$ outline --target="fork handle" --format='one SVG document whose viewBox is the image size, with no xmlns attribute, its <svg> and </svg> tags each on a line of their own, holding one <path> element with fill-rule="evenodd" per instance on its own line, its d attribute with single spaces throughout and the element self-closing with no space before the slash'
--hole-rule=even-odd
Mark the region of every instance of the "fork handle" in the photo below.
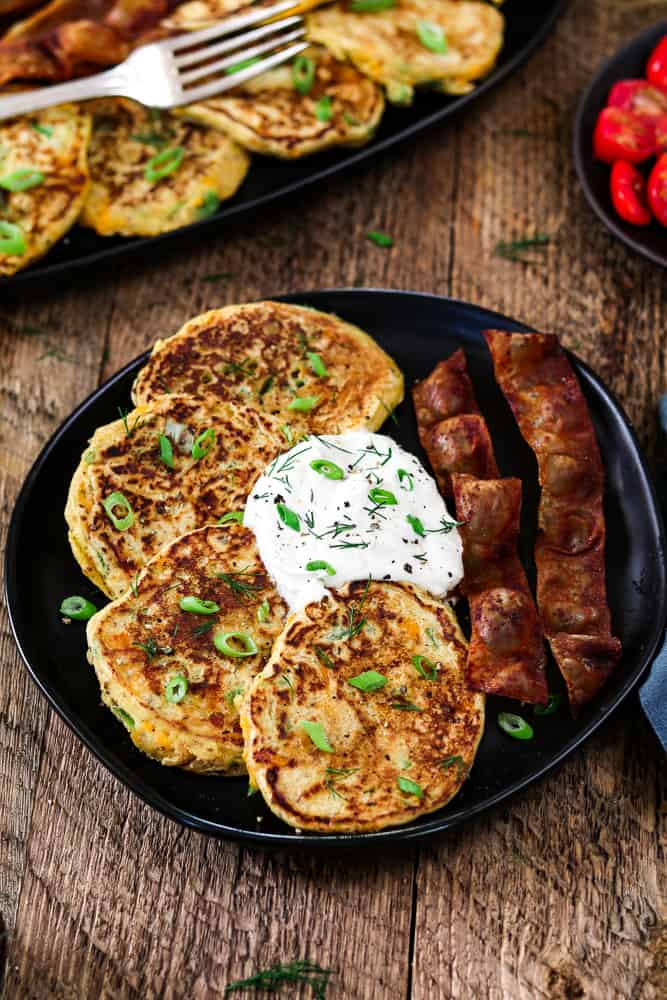
<svg viewBox="0 0 667 1000">
<path fill-rule="evenodd" d="M 49 107 L 71 101 L 79 101 L 110 96 L 121 96 L 124 91 L 125 78 L 118 70 L 118 66 L 109 70 L 77 80 L 7 96 L 0 97 L 0 120 L 23 114 L 28 114 Z"/>
</svg>

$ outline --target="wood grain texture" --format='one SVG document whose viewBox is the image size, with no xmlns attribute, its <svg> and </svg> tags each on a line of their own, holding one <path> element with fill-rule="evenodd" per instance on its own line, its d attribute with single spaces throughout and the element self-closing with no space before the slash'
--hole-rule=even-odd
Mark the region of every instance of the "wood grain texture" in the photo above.
<svg viewBox="0 0 667 1000">
<path fill-rule="evenodd" d="M 268 853 L 215 842 L 177 827 L 140 803 L 105 771 L 50 711 L 20 665 L 3 612 L 0 642 L 0 962 L 5 958 L 4 995 L 8 998 L 211 998 L 221 996 L 226 983 L 279 960 L 308 956 L 338 970 L 327 996 L 369 1000 L 629 998 L 651 1000 L 667 995 L 666 821 L 664 760 L 634 701 L 572 760 L 529 792 L 442 840 L 386 856 Z M 261 219 L 148 260 L 110 266 L 65 287 L 0 305 L 0 529 L 4 534 L 19 485 L 46 436 L 99 381 L 196 313 L 226 303 L 313 287 L 356 286 L 415 289 L 462 297 L 558 333 L 618 391 L 646 447 L 655 449 L 654 401 L 667 388 L 666 275 L 629 253 L 599 226 L 577 187 L 571 161 L 571 129 L 578 96 L 598 63 L 623 40 L 667 13 L 667 4 L 634 0 L 573 0 L 555 33 L 525 68 L 466 115 L 363 169 L 264 213 Z M 493 256 L 495 244 L 534 232 L 553 236 L 542 264 L 527 267 Z M 393 250 L 378 249 L 363 238 L 369 229 L 385 229 L 395 238 Z"/>
</svg>

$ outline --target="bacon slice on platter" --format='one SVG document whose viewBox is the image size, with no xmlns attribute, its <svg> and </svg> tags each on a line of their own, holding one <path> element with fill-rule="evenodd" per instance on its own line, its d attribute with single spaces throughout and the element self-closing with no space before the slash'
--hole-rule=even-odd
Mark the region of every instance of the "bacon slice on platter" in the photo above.
<svg viewBox="0 0 667 1000">
<path fill-rule="evenodd" d="M 464 578 L 462 588 L 469 601 L 472 627 L 466 671 L 467 682 L 473 689 L 535 703 L 547 703 L 548 692 L 545 674 L 546 655 L 536 608 L 517 551 L 521 503 L 521 482 L 515 479 L 500 479 L 486 422 L 479 410 L 467 369 L 465 354 L 460 348 L 412 390 L 420 439 L 444 495 L 454 493 L 463 541 Z"/>
<path fill-rule="evenodd" d="M 463 542 L 464 580 L 463 588 L 469 602 L 472 629 L 466 670 L 467 683 L 474 689 L 543 705 L 549 700 L 546 673 L 546 655 L 540 622 L 524 570 L 517 553 L 522 493 L 521 481 L 514 478 L 482 480 L 463 474 L 452 476 L 457 516 L 463 523 L 460 528 Z"/>
<path fill-rule="evenodd" d="M 536 454 L 542 491 L 539 512 L 539 528 L 535 548 L 538 581 L 537 596 L 543 627 L 558 666 L 566 682 L 571 708 L 574 713 L 598 693 L 621 657 L 621 642 L 611 634 L 611 618 L 606 595 L 605 570 L 605 524 L 603 508 L 604 473 L 594 429 L 580 385 L 555 335 L 510 333 L 490 330 L 484 334 L 493 359 L 496 378 L 514 414 L 522 435 Z"/>
</svg>

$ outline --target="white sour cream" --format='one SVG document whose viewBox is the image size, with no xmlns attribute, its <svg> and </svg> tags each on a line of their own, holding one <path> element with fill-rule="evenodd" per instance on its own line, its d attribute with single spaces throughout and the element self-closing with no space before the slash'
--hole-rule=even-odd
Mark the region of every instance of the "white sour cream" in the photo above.
<svg viewBox="0 0 667 1000">
<path fill-rule="evenodd" d="M 433 480 L 416 458 L 387 436 L 365 432 L 353 432 L 333 436 L 309 437 L 278 457 L 258 479 L 247 500 L 243 524 L 255 533 L 261 559 L 292 612 L 324 597 L 327 587 L 336 588 L 347 582 L 371 579 L 411 582 L 440 597 L 450 592 L 463 577 L 462 544 L 459 532 Z"/>
</svg>

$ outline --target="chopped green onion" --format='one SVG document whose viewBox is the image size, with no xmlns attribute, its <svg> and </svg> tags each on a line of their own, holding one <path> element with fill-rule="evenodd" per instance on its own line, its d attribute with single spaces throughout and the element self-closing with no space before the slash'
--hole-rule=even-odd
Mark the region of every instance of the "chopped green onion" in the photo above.
<svg viewBox="0 0 667 1000">
<path fill-rule="evenodd" d="M 390 707 L 394 709 L 404 711 L 422 712 L 425 710 L 418 706 L 413 703 L 408 701 L 400 702 L 391 703 Z"/>
<path fill-rule="evenodd" d="M 395 496 L 392 492 L 379 487 L 375 487 L 369 491 L 368 496 L 373 503 L 380 506 L 391 505 L 397 505 L 398 502 Z"/>
<path fill-rule="evenodd" d="M 290 410 L 304 412 L 308 412 L 313 409 L 319 404 L 321 397 L 317 396 L 306 396 L 304 397 L 297 397 L 290 401 L 287 408 Z"/>
<path fill-rule="evenodd" d="M 185 153 L 185 148 L 181 146 L 176 146 L 165 149 L 151 158 L 146 164 L 144 174 L 146 180 L 150 183 L 154 183 L 164 178 L 177 170 L 183 160 Z"/>
<path fill-rule="evenodd" d="M 545 716 L 553 714 L 557 711 L 561 704 L 563 699 L 560 693 L 549 694 L 548 703 L 545 705 L 535 705 L 533 708 L 534 714 L 540 716 Z"/>
<path fill-rule="evenodd" d="M 135 722 L 133 718 L 119 706 L 112 706 L 111 711 L 129 730 L 133 730 L 135 726 Z"/>
<path fill-rule="evenodd" d="M 217 523 L 220 526 L 229 523 L 237 523 L 242 525 L 243 523 L 244 511 L 231 511 L 222 516 Z"/>
<path fill-rule="evenodd" d="M 324 571 L 328 576 L 332 576 L 336 575 L 336 571 L 328 562 L 321 560 L 315 560 L 306 564 L 306 570 L 311 572 L 320 571 Z"/>
<path fill-rule="evenodd" d="M 448 45 L 446 37 L 441 27 L 437 24 L 431 21 L 425 20 L 418 20 L 416 26 L 416 32 L 419 39 L 424 47 L 435 53 L 442 54 L 446 53 L 448 49 Z"/>
<path fill-rule="evenodd" d="M 89 620 L 98 610 L 93 603 L 82 597 L 78 596 L 70 596 L 63 600 L 60 607 L 60 613 L 65 617 L 77 620 Z"/>
<path fill-rule="evenodd" d="M 204 197 L 197 210 L 197 214 L 200 219 L 208 218 L 216 212 L 220 206 L 221 200 L 215 192 L 209 191 Z"/>
<path fill-rule="evenodd" d="M 224 69 L 224 73 L 227 75 L 232 75 L 261 61 L 259 56 L 255 56 L 238 62 Z"/>
<path fill-rule="evenodd" d="M 352 0 L 349 10 L 356 13 L 377 12 L 391 8 L 395 6 L 397 0 Z"/>
<path fill-rule="evenodd" d="M 323 727 L 320 723 L 302 720 L 301 727 L 306 733 L 317 748 L 328 753 L 335 753 L 334 748 L 330 745 Z"/>
<path fill-rule="evenodd" d="M 497 722 L 500 728 L 506 733 L 516 739 L 523 740 L 529 740 L 533 738 L 534 732 L 532 727 L 520 716 L 512 713 L 502 712 L 498 716 Z"/>
<path fill-rule="evenodd" d="M 167 701 L 174 704 L 180 703 L 187 693 L 189 686 L 188 679 L 182 674 L 176 674 L 169 679 L 165 686 L 165 696 Z"/>
<path fill-rule="evenodd" d="M 310 466 L 315 472 L 331 480 L 341 480 L 345 478 L 344 470 L 338 465 L 328 460 L 322 459 L 311 461 Z"/>
<path fill-rule="evenodd" d="M 367 239 L 376 245 L 383 248 L 391 248 L 394 244 L 392 237 L 385 233 L 380 231 L 371 231 L 367 233 Z"/>
<path fill-rule="evenodd" d="M 47 138 L 51 138 L 53 135 L 53 128 L 46 126 L 44 126 L 36 122 L 32 122 L 31 127 L 36 131 Z"/>
<path fill-rule="evenodd" d="M 251 797 L 258 793 L 258 789 L 249 779 L 246 797 Z"/>
<path fill-rule="evenodd" d="M 311 367 L 315 375 L 322 378 L 328 377 L 329 373 L 319 354 L 312 352 L 307 352 L 306 355 L 311 365 Z"/>
<path fill-rule="evenodd" d="M 412 492 L 414 489 L 414 476 L 403 469 L 399 469 L 397 473 L 401 489 L 407 492 Z M 404 485 L 405 482 L 408 485 Z"/>
<path fill-rule="evenodd" d="M 171 469 L 174 469 L 173 447 L 170 438 L 163 434 L 159 434 L 159 441 L 160 459 L 164 465 Z"/>
<path fill-rule="evenodd" d="M 20 192 L 31 189 L 44 183 L 45 175 L 40 171 L 26 168 L 17 170 L 8 175 L 0 178 L 0 187 L 11 192 Z"/>
<path fill-rule="evenodd" d="M 417 783 L 403 776 L 399 776 L 397 779 L 398 786 L 403 793 L 413 795 L 421 799 L 424 793 L 422 787 Z"/>
<path fill-rule="evenodd" d="M 215 442 L 216 433 L 213 428 L 209 428 L 197 436 L 194 440 L 192 447 L 192 456 L 195 460 L 199 460 L 207 455 L 211 450 Z"/>
<path fill-rule="evenodd" d="M 387 678 L 379 672 L 372 670 L 368 670 L 347 680 L 348 684 L 366 693 L 377 691 L 383 689 L 387 683 Z"/>
<path fill-rule="evenodd" d="M 108 496 L 103 502 L 103 506 L 108 516 L 117 530 L 122 531 L 129 529 L 134 522 L 134 514 L 129 502 L 122 492 L 115 491 Z M 119 507 L 126 512 L 125 517 L 117 517 L 114 513 L 115 507 Z"/>
<path fill-rule="evenodd" d="M 289 445 L 293 445 L 293 434 L 291 428 L 289 424 L 283 424 L 280 429 Z"/>
<path fill-rule="evenodd" d="M 213 640 L 216 648 L 225 655 L 234 658 L 241 658 L 256 655 L 258 651 L 257 645 L 252 637 L 247 633 L 238 631 L 223 633 L 216 633 Z M 232 646 L 232 641 L 236 644 Z"/>
<path fill-rule="evenodd" d="M 330 95 L 325 95 L 320 98 L 315 107 L 315 115 L 318 120 L 324 123 L 329 122 L 332 117 L 332 100 Z"/>
<path fill-rule="evenodd" d="M 182 611 L 202 615 L 209 615 L 214 614 L 220 610 L 219 605 L 211 600 L 202 600 L 192 595 L 187 595 L 180 599 L 179 606 Z"/>
<path fill-rule="evenodd" d="M 406 516 L 406 520 L 410 525 L 415 533 L 420 536 L 425 536 L 425 531 L 424 526 L 422 522 L 418 517 L 408 514 Z"/>
<path fill-rule="evenodd" d="M 313 647 L 318 658 L 326 668 L 330 669 L 334 669 L 335 663 L 320 646 Z"/>
<path fill-rule="evenodd" d="M 311 89 L 313 85 L 315 77 L 315 62 L 310 58 L 304 55 L 299 55 L 294 61 L 292 65 L 292 79 L 294 87 L 300 95 L 306 95 Z"/>
<path fill-rule="evenodd" d="M 271 609 L 268 600 L 264 600 L 258 608 L 257 613 L 257 620 L 261 623 L 267 621 L 271 613 Z"/>
<path fill-rule="evenodd" d="M 26 249 L 25 237 L 22 229 L 18 224 L 14 224 L 0 219 L 0 254 L 11 256 L 21 256 L 25 253 Z"/>
<path fill-rule="evenodd" d="M 271 373 L 264 381 L 262 385 L 259 390 L 258 394 L 260 398 L 264 396 L 272 387 L 275 381 L 275 376 Z"/>
<path fill-rule="evenodd" d="M 433 681 L 437 678 L 439 667 L 428 658 L 422 655 L 416 655 L 411 659 L 417 671 L 422 678 Z"/>
<path fill-rule="evenodd" d="M 300 519 L 298 514 L 284 504 L 282 503 L 276 503 L 276 510 L 281 521 L 286 526 L 297 532 L 300 530 Z"/>
</svg>

